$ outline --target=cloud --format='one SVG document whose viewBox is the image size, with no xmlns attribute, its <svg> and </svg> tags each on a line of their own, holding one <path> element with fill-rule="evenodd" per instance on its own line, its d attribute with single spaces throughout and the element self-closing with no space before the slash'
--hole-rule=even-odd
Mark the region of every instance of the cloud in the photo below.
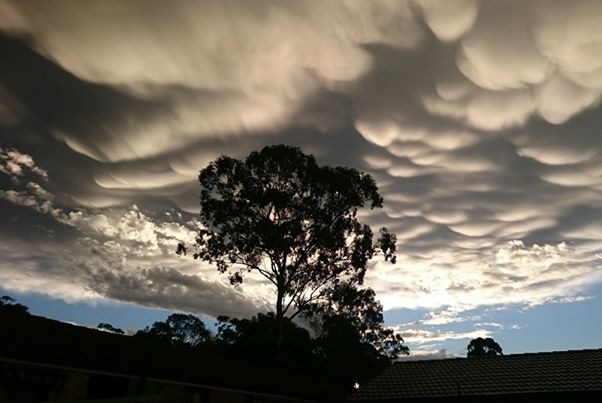
<svg viewBox="0 0 602 403">
<path fill-rule="evenodd" d="M 127 301 L 145 306 L 186 311 L 215 317 L 221 314 L 246 317 L 268 308 L 262 300 L 254 299 L 219 280 L 204 275 L 196 264 L 195 274 L 186 274 L 182 268 L 182 262 L 163 258 L 163 263 L 172 267 L 156 266 L 151 259 L 145 259 L 130 249 L 114 242 L 100 242 L 90 239 L 80 239 L 77 246 L 70 246 L 68 250 L 56 243 L 48 244 L 37 242 L 24 250 L 22 242 L 5 238 L 2 249 L 3 259 L 0 265 L 0 280 L 6 290 L 20 292 L 37 293 L 63 299 L 68 302 L 98 303 L 113 300 Z"/>
<path fill-rule="evenodd" d="M 428 313 L 426 319 L 419 321 L 423 325 L 444 325 L 452 323 L 464 322 L 470 320 L 478 320 L 480 317 L 465 317 L 460 315 L 466 308 L 456 307 L 449 307 L 446 309 L 439 311 L 433 311 Z M 454 287 L 459 288 L 458 285 Z"/>
<path fill-rule="evenodd" d="M 208 281 L 197 275 L 189 275 L 173 268 L 158 267 L 150 269 L 144 269 L 131 273 L 121 273 L 110 270 L 101 270 L 94 273 L 90 287 L 103 296 L 117 300 L 134 302 L 141 305 L 200 313 L 214 317 L 221 315 L 227 315 L 237 317 L 249 317 L 266 308 L 263 304 L 252 303 L 248 297 L 229 286 L 218 281 Z"/>
<path fill-rule="evenodd" d="M 419 42 L 421 32 L 407 4 L 395 2 L 342 2 L 330 5 L 319 1 L 296 4 L 254 1 L 192 3 L 183 1 L 172 3 L 153 2 L 141 12 L 136 3 L 96 2 L 85 7 L 74 2 L 61 2 L 49 7 L 43 2 L 22 3 L 14 2 L 5 6 L 11 18 L 3 22 L 7 30 L 18 29 L 35 38 L 37 49 L 81 80 L 98 84 L 106 84 L 144 103 L 167 102 L 169 110 L 161 111 L 160 118 L 145 116 L 118 122 L 112 121 L 101 124 L 109 135 L 102 138 L 88 135 L 72 127 L 60 129 L 55 135 L 75 151 L 99 160 L 121 161 L 153 156 L 194 145 L 199 138 L 207 137 L 248 135 L 254 132 L 276 130 L 292 120 L 307 98 L 323 88 L 334 89 L 359 77 L 371 67 L 371 57 L 361 48 L 364 43 L 383 42 L 402 47 L 413 47 Z"/>
<path fill-rule="evenodd" d="M 36 175 L 45 180 L 49 179 L 46 171 L 38 166 L 37 166 L 32 157 L 13 148 L 5 148 L 0 146 L 0 172 L 1 172 L 9 176 L 12 181 L 18 183 L 21 178 L 28 172 Z"/>
<path fill-rule="evenodd" d="M 453 358 L 458 358 L 458 356 L 451 353 L 444 349 L 428 348 L 424 348 L 424 346 L 419 349 L 411 351 L 410 355 L 400 357 L 397 361 L 408 361 L 421 360 L 419 361 L 428 360 L 433 360 Z"/>
<path fill-rule="evenodd" d="M 467 339 L 469 340 L 481 337 L 485 338 L 491 336 L 491 333 L 482 329 L 478 329 L 473 331 L 463 332 L 439 331 L 433 331 L 418 329 L 408 329 L 398 328 L 397 331 L 401 333 L 407 343 L 414 343 L 418 345 L 449 340 Z"/>
<path fill-rule="evenodd" d="M 175 254 L 177 243 L 193 243 L 198 224 L 194 221 L 185 221 L 180 213 L 165 212 L 154 218 L 140 211 L 139 207 L 105 209 L 101 212 L 83 209 L 69 211 L 55 205 L 54 195 L 35 182 L 29 182 L 20 190 L 0 190 L 0 197 L 17 206 L 32 209 L 49 217 L 58 227 L 67 226 L 76 229 L 76 235 L 67 246 L 53 239 L 53 231 L 49 232 L 51 239 L 40 239 L 27 243 L 3 232 L 5 243 L 0 264 L 0 281 L 7 290 L 47 294 L 72 302 L 84 301 L 91 303 L 112 299 L 132 302 L 142 305 L 201 313 L 214 317 L 221 314 L 236 316 L 250 316 L 260 310 L 270 309 L 265 301 L 266 293 L 262 283 L 245 293 L 226 284 L 214 268 L 179 259 Z M 13 149 L 10 154 L 30 169 L 34 159 Z M 22 176 L 22 171 L 14 169 L 7 174 Z"/>
<path fill-rule="evenodd" d="M 565 243 L 526 246 L 522 241 L 515 240 L 502 245 L 492 256 L 490 246 L 480 250 L 468 249 L 464 251 L 455 249 L 445 252 L 438 247 L 432 255 L 412 256 L 398 256 L 398 266 L 392 267 L 384 263 L 377 263 L 376 268 L 368 272 L 367 284 L 374 287 L 386 309 L 428 309 L 432 313 L 423 322 L 428 325 L 442 325 L 470 320 L 462 313 L 482 306 L 504 304 L 509 305 L 536 306 L 560 299 L 570 300 L 585 297 L 589 286 L 601 280 L 599 271 L 600 259 L 588 251 L 569 246 Z M 403 289 L 398 288 L 403 283 Z"/>
<path fill-rule="evenodd" d="M 428 25 L 433 31 L 437 37 L 443 41 L 451 41 L 459 38 L 472 28 L 477 17 L 478 11 L 477 2 L 472 0 L 454 0 L 443 2 L 439 2 L 431 0 L 426 0 L 417 2 L 424 15 L 424 18 Z"/>
<path fill-rule="evenodd" d="M 53 240 L 39 240 L 32 244 L 24 245 L 22 240 L 10 238 L 4 234 L 5 245 L 2 249 L 3 259 L 0 265 L 0 279 L 5 289 L 20 292 L 33 292 L 60 298 L 70 302 L 83 302 L 95 303 L 113 299 L 132 302 L 140 305 L 185 311 L 208 315 L 212 317 L 222 314 L 234 316 L 250 316 L 260 310 L 269 309 L 261 287 L 243 292 L 233 288 L 220 277 L 214 268 L 201 265 L 194 261 L 182 260 L 175 256 L 175 234 L 182 229 L 175 223 L 164 224 L 151 234 L 149 228 L 141 228 L 138 223 L 126 228 L 126 223 L 131 223 L 132 216 L 136 214 L 134 210 L 129 213 L 130 217 L 120 221 L 120 236 L 106 237 L 107 222 L 116 222 L 116 218 L 100 219 L 97 215 L 90 220 L 94 225 L 80 225 L 81 218 L 72 223 L 82 232 L 73 243 L 67 246 Z"/>
<path fill-rule="evenodd" d="M 601 91 L 600 88 L 591 89 L 578 85 L 559 74 L 556 74 L 543 84 L 535 89 L 535 93 L 536 107 L 539 114 L 549 122 L 556 124 L 563 123 L 577 113 L 596 104 L 599 100 Z"/>
<path fill-rule="evenodd" d="M 434 314 L 428 321 L 444 326 L 460 322 L 471 307 L 501 303 L 527 306 L 588 297 L 589 287 L 602 281 L 599 270 L 602 245 L 597 239 L 602 202 L 602 156 L 599 133 L 602 122 L 599 101 L 602 85 L 601 28 L 602 8 L 599 1 L 560 2 L 456 1 L 319 1 L 276 3 L 259 0 L 235 2 L 150 2 L 146 4 L 100 1 L 84 5 L 74 2 L 3 2 L 0 6 L 0 48 L 7 59 L 0 65 L 0 134 L 5 142 L 0 151 L 0 202 L 21 220 L 17 225 L 5 217 L 3 239 L 29 228 L 48 227 L 65 242 L 64 254 L 79 254 L 80 260 L 64 263 L 70 269 L 49 275 L 23 252 L 10 262 L 22 259 L 32 276 L 13 276 L 12 287 L 28 283 L 35 290 L 54 289 L 66 296 L 73 280 L 73 298 L 109 298 L 108 281 L 116 283 L 114 298 L 127 298 L 123 284 L 150 284 L 148 301 L 141 292 L 131 295 L 146 304 L 192 307 L 196 289 L 218 290 L 216 270 L 185 264 L 171 255 L 176 243 L 193 235 L 193 215 L 199 213 L 197 172 L 221 154 L 242 157 L 266 144 L 288 143 L 315 153 L 321 164 L 352 166 L 374 175 L 386 202 L 383 211 L 361 212 L 361 218 L 376 228 L 384 224 L 399 237 L 397 265 L 373 264 L 366 283 L 376 289 L 386 308 L 425 308 Z M 251 280 L 245 292 L 258 305 L 270 291 Z M 86 266 L 84 278 L 72 275 L 87 259 L 98 260 L 96 268 Z M 173 302 L 166 291 L 168 279 L 176 284 Z"/>
</svg>

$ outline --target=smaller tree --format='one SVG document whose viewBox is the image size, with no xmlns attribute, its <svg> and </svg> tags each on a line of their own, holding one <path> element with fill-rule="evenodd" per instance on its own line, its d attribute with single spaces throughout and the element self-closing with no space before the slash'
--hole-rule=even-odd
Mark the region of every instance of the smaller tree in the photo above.
<svg viewBox="0 0 602 403">
<path fill-rule="evenodd" d="M 467 357 L 469 358 L 473 357 L 488 356 L 497 356 L 503 354 L 501 346 L 492 338 L 482 338 L 481 337 L 471 340 L 467 347 Z"/>
<path fill-rule="evenodd" d="M 174 313 L 169 316 L 165 322 L 157 321 L 151 326 L 137 332 L 136 335 L 138 337 L 149 338 L 166 342 L 173 345 L 195 347 L 201 344 L 210 342 L 212 339 L 212 334 L 206 327 L 202 320 L 195 316 L 190 314 L 184 314 Z"/>
<path fill-rule="evenodd" d="M 108 323 L 100 323 L 97 325 L 97 329 L 107 331 L 112 333 L 121 334 L 125 334 L 125 333 L 122 329 L 118 328 L 115 327 Z"/>
<path fill-rule="evenodd" d="M 22 304 L 17 303 L 15 299 L 9 296 L 2 296 L 0 299 L 0 311 L 12 313 L 25 314 L 29 314 L 28 307 Z"/>
<path fill-rule="evenodd" d="M 351 284 L 341 282 L 336 284 L 329 290 L 328 299 L 321 305 L 315 305 L 310 315 L 316 315 L 322 318 L 322 332 L 327 331 L 329 326 L 338 323 L 347 322 L 357 331 L 361 342 L 372 345 L 381 355 L 392 359 L 396 358 L 401 354 L 405 355 L 409 354 L 409 349 L 403 345 L 404 340 L 401 335 L 396 333 L 391 329 L 384 326 L 383 306 L 376 298 L 375 292 L 370 288 L 360 289 Z"/>
<path fill-rule="evenodd" d="M 250 319 L 230 318 L 226 316 L 218 316 L 216 344 L 227 352 L 246 359 L 265 361 L 275 356 L 274 352 L 278 335 L 276 316 L 274 312 L 260 313 Z M 314 342 L 307 331 L 289 320 L 285 320 L 284 325 L 287 336 L 281 348 L 280 358 L 282 363 L 301 365 L 313 359 Z"/>
<path fill-rule="evenodd" d="M 381 303 L 375 298 L 375 293 L 371 288 L 360 289 L 349 283 L 337 283 L 329 290 L 328 297 L 325 303 L 315 306 L 306 316 L 318 333 L 317 342 L 318 347 L 326 362 L 332 369 L 341 383 L 347 387 L 351 387 L 356 382 L 363 382 L 372 377 L 381 370 L 390 364 L 391 360 L 403 355 L 409 354 L 409 350 L 403 343 L 403 338 L 392 329 L 385 327 Z"/>
</svg>

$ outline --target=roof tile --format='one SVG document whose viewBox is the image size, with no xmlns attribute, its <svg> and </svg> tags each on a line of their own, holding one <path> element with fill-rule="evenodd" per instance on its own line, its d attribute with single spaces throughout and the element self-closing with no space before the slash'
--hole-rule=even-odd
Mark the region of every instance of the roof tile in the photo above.
<svg viewBox="0 0 602 403">
<path fill-rule="evenodd" d="M 356 391 L 348 400 L 376 400 L 437 397 L 463 395 L 478 395 L 547 392 L 602 391 L 602 349 L 520 354 L 490 357 L 461 358 L 425 361 L 399 361 Z"/>
</svg>

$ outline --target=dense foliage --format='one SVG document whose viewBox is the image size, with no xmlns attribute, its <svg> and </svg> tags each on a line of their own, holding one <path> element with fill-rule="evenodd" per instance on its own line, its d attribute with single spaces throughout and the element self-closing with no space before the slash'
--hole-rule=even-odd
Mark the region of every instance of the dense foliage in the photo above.
<svg viewBox="0 0 602 403">
<path fill-rule="evenodd" d="M 277 327 L 277 345 L 282 346 L 285 318 L 291 319 L 314 306 L 326 302 L 334 285 L 341 281 L 354 285 L 362 285 L 368 261 L 378 252 L 383 252 L 385 260 L 395 261 L 395 236 L 382 227 L 379 239 L 374 243 L 372 229 L 357 219 L 357 211 L 363 207 L 380 208 L 383 202 L 373 178 L 369 175 L 350 168 L 319 166 L 312 155 L 306 155 L 297 148 L 278 144 L 252 153 L 244 161 L 224 156 L 209 164 L 199 175 L 201 212 L 200 219 L 202 226 L 197 237 L 195 257 L 215 264 L 220 272 L 229 272 L 231 284 L 242 283 L 245 271 L 260 274 L 274 285 L 276 292 L 275 311 Z M 177 250 L 184 252 L 181 245 Z"/>
<path fill-rule="evenodd" d="M 188 314 L 173 313 L 168 317 L 166 321 L 158 321 L 152 324 L 151 326 L 137 332 L 136 336 L 141 338 L 152 339 L 165 342 L 173 345 L 195 347 L 200 344 L 209 342 L 212 338 L 212 334 L 206 327 L 203 321 L 194 315 Z"/>
<path fill-rule="evenodd" d="M 490 338 L 484 338 L 478 337 L 478 338 L 471 340 L 467 347 L 467 357 L 492 356 L 502 355 L 503 353 L 502 348 L 494 339 Z"/>
<path fill-rule="evenodd" d="M 22 314 L 29 314 L 28 307 L 22 304 L 17 303 L 15 299 L 9 296 L 2 296 L 0 299 L 0 310 L 7 312 Z"/>
</svg>

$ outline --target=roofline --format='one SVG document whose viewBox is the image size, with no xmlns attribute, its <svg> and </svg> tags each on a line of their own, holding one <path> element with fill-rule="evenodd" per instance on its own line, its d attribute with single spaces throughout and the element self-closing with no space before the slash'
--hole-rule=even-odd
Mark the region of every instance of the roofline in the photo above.
<svg viewBox="0 0 602 403">
<path fill-rule="evenodd" d="M 234 392 L 252 394 L 263 397 L 272 398 L 276 398 L 286 400 L 293 402 L 317 402 L 317 400 L 308 399 L 255 391 L 256 390 L 230 388 L 208 384 L 200 383 L 179 381 L 171 379 L 124 373 L 97 370 L 85 368 L 50 364 L 26 360 L 14 359 L 0 356 L 0 362 L 4 362 L 23 365 L 30 365 L 39 367 L 63 370 L 84 372 L 94 374 L 119 377 L 133 379 L 143 379 L 178 385 L 199 387 L 200 388 L 211 389 L 229 392 Z"/>
<path fill-rule="evenodd" d="M 410 359 L 404 360 L 403 358 L 395 360 L 393 363 L 394 365 L 399 364 L 403 364 L 417 362 L 432 362 L 449 361 L 471 359 L 471 360 L 478 359 L 486 359 L 510 357 L 518 357 L 540 355 L 549 355 L 571 353 L 581 353 L 598 352 L 602 352 L 602 348 L 593 349 L 571 350 L 558 350 L 539 352 L 532 352 L 520 353 L 506 354 L 487 356 L 465 357 L 461 356 L 453 357 L 438 358 L 422 359 Z"/>
</svg>

